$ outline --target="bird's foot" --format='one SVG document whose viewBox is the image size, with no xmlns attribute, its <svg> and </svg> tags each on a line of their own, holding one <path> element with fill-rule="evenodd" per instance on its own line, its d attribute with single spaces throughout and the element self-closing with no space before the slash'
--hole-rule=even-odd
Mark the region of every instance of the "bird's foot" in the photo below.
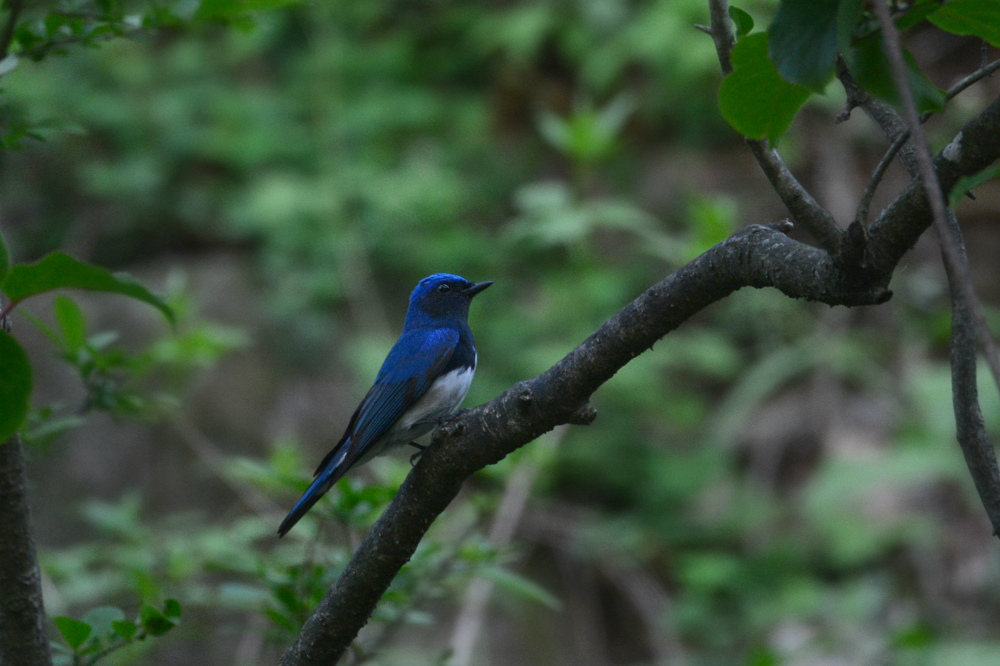
<svg viewBox="0 0 1000 666">
<path fill-rule="evenodd" d="M 411 442 L 407 444 L 419 450 L 410 457 L 410 462 L 411 466 L 415 466 L 417 461 L 427 448 L 425 445 L 420 445 L 415 442 Z"/>
</svg>

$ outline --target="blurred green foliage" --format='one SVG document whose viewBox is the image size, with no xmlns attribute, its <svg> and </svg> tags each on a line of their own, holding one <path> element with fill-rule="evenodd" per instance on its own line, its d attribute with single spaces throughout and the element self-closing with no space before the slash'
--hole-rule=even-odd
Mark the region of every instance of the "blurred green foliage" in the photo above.
<svg viewBox="0 0 1000 666">
<path fill-rule="evenodd" d="M 29 30 L 94 38 L 60 57 L 20 63 L 2 75 L 2 118 L 12 150 L 0 153 L 0 211 L 17 261 L 65 247 L 107 266 L 187 265 L 230 252 L 251 259 L 254 269 L 239 331 L 191 301 L 184 285 L 168 288 L 179 331 L 136 345 L 90 323 L 87 310 L 62 297 L 37 321 L 86 388 L 85 406 L 163 424 L 187 423 L 195 407 L 185 399 L 207 367 L 216 371 L 230 355 L 253 354 L 261 386 L 284 376 L 280 391 L 317 376 L 334 377 L 348 404 L 361 395 L 396 335 L 410 287 L 422 276 L 442 269 L 497 283 L 471 311 L 481 363 L 467 404 L 485 402 L 514 382 L 545 370 L 636 294 L 762 213 L 718 184 L 749 179 L 715 101 L 719 77 L 712 41 L 691 26 L 708 21 L 704 0 L 586 1 L 528 3 L 394 2 L 300 3 L 254 14 L 257 3 L 176 3 L 136 10 L 111 5 L 101 20 L 36 23 Z M 831 658 L 858 664 L 977 664 L 998 647 L 996 567 L 990 564 L 966 599 L 945 599 L 933 583 L 967 554 L 949 545 L 985 523 L 956 445 L 942 338 L 947 322 L 946 295 L 914 269 L 901 278 L 893 312 L 844 312 L 748 290 L 710 308 L 627 366 L 595 396 L 596 424 L 567 431 L 557 447 L 533 445 L 479 475 L 435 527 L 384 598 L 354 658 L 389 663 L 444 661 L 450 613 L 475 575 L 494 582 L 503 612 L 543 664 L 539 626 L 572 615 L 569 605 L 628 597 L 608 571 L 642 572 L 647 585 L 670 601 L 651 622 L 679 641 L 691 664 L 799 664 Z M 344 481 L 282 542 L 273 537 L 278 518 L 304 486 L 326 443 L 277 436 L 247 407 L 253 442 L 203 423 L 221 441 L 239 441 L 238 455 L 200 450 L 174 484 L 225 487 L 229 503 L 174 511 L 148 499 L 156 491 L 122 479 L 114 499 L 80 499 L 76 513 L 88 529 L 80 541 L 42 549 L 50 613 L 67 617 L 64 654 L 125 640 L 113 663 L 170 663 L 172 640 L 234 660 L 232 646 L 259 643 L 269 657 L 287 645 L 409 471 L 405 458 L 378 460 Z M 490 543 L 489 527 L 515 469 L 538 469 L 522 535 L 509 548 Z M 184 607 L 184 621 L 158 644 L 130 641 L 129 628 L 88 617 L 88 609 L 114 606 L 137 627 L 173 597 Z M 62 400 L 38 406 L 24 433 L 38 444 L 85 425 L 79 405 Z M 613 589 L 580 601 L 576 587 L 545 568 L 545 558 L 570 557 Z M 407 648 L 404 631 L 413 625 L 435 634 L 434 648 Z M 741 3 L 759 27 L 767 24 L 776 4 Z M 660 197 L 671 173 L 695 171 Z M 665 152 L 679 163 L 674 172 L 659 167 Z M 797 136 L 793 126 L 786 143 L 824 140 Z M 974 622 L 950 615 L 953 602 Z M 229 403 L 243 397 L 234 379 Z"/>
</svg>

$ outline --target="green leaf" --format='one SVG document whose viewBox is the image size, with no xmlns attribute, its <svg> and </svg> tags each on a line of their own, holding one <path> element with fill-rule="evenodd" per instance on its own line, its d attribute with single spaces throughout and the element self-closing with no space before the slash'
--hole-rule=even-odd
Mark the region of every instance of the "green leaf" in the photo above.
<svg viewBox="0 0 1000 666">
<path fill-rule="evenodd" d="M 175 323 L 172 311 L 163 300 L 153 294 L 129 275 L 119 273 L 115 274 L 105 269 L 84 263 L 60 252 L 54 252 L 32 264 L 18 264 L 13 266 L 2 285 L 3 292 L 15 303 L 27 297 L 47 291 L 63 288 L 75 288 L 116 293 L 128 296 L 149 304 L 161 311 L 171 324 Z"/>
<path fill-rule="evenodd" d="M 167 618 L 176 619 L 181 616 L 181 607 L 179 603 L 176 599 L 170 598 L 165 601 L 163 609 L 163 613 Z"/>
<path fill-rule="evenodd" d="M 526 578 L 499 567 L 487 567 L 477 572 L 483 577 L 493 582 L 499 587 L 531 601 L 538 603 L 552 610 L 560 610 L 563 606 L 559 599 L 539 585 Z"/>
<path fill-rule="evenodd" d="M 32 385 L 31 367 L 26 353 L 12 336 L 0 329 L 0 403 L 0 445 L 7 441 L 22 425 L 28 413 L 28 406 Z"/>
<path fill-rule="evenodd" d="M 138 627 L 134 622 L 126 620 L 112 622 L 112 629 L 117 635 L 126 641 L 128 641 L 137 633 Z"/>
<path fill-rule="evenodd" d="M 918 0 L 915 2 L 908 2 L 908 9 L 903 6 L 898 6 L 900 12 L 894 15 L 894 20 L 899 31 L 903 32 L 916 25 L 927 18 L 929 14 L 939 9 L 942 3 L 941 0 Z"/>
<path fill-rule="evenodd" d="M 92 627 L 85 622 L 64 616 L 60 616 L 53 619 L 56 625 L 68 645 L 75 651 L 88 639 L 92 631 Z"/>
<path fill-rule="evenodd" d="M 742 9 L 734 6 L 730 5 L 729 10 L 729 15 L 734 24 L 736 31 L 736 38 L 741 39 L 752 31 L 754 25 L 754 21 L 751 15 Z"/>
<path fill-rule="evenodd" d="M 177 624 L 154 607 L 149 605 L 144 605 L 140 612 L 140 617 L 143 628 L 147 631 L 149 635 L 156 636 L 161 635 L 171 630 Z"/>
<path fill-rule="evenodd" d="M 787 130 L 799 109 L 810 95 L 807 89 L 787 82 L 781 78 L 768 56 L 767 36 L 764 32 L 746 36 L 736 44 L 732 53 L 733 72 L 724 78 L 719 88 L 719 102 L 722 115 L 737 131 L 752 139 L 768 138 L 773 144 Z"/>
<path fill-rule="evenodd" d="M 83 617 L 83 621 L 91 626 L 92 630 L 95 635 L 102 636 L 109 634 L 113 629 L 113 624 L 118 621 L 125 621 L 125 615 L 121 608 L 110 606 L 101 606 L 88 611 Z"/>
<path fill-rule="evenodd" d="M 899 94 L 884 47 L 881 33 L 879 32 L 859 40 L 850 48 L 844 54 L 851 71 L 860 85 L 870 93 L 894 105 L 899 105 Z M 944 107 L 945 98 L 944 93 L 933 85 L 922 72 L 909 52 L 904 50 L 904 56 L 907 65 L 909 84 L 913 92 L 918 108 L 922 112 L 939 110 Z"/>
<path fill-rule="evenodd" d="M 54 306 L 56 319 L 62 335 L 62 342 L 67 352 L 74 352 L 84 345 L 86 338 L 86 323 L 80 308 L 70 299 L 61 295 L 56 298 Z"/>
<path fill-rule="evenodd" d="M 936 12 L 928 15 L 928 20 L 940 29 L 959 35 L 973 35 L 979 37 L 995 47 L 1000 47 L 1000 2 L 983 0 L 952 0 L 941 6 Z"/>
<path fill-rule="evenodd" d="M 773 21 L 768 29 L 769 55 L 779 73 L 787 82 L 800 85 L 821 94 L 832 76 L 838 48 L 838 0 L 783 0 Z"/>
<path fill-rule="evenodd" d="M 954 207 L 969 192 L 980 185 L 999 176 L 1000 176 L 1000 165 L 994 165 L 985 168 L 977 173 L 972 175 L 963 177 L 958 180 L 949 195 L 950 205 Z"/>
</svg>

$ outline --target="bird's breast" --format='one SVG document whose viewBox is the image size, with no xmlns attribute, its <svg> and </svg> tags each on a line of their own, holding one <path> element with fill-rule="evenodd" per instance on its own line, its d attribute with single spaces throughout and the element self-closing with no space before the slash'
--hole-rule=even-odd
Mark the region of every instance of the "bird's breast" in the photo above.
<svg viewBox="0 0 1000 666">
<path fill-rule="evenodd" d="M 427 391 L 404 415 L 400 420 L 400 424 L 406 431 L 414 428 L 421 429 L 421 425 L 426 425 L 428 431 L 438 421 L 457 409 L 464 399 L 472 382 L 475 367 L 460 367 L 443 374 L 433 381 Z"/>
</svg>

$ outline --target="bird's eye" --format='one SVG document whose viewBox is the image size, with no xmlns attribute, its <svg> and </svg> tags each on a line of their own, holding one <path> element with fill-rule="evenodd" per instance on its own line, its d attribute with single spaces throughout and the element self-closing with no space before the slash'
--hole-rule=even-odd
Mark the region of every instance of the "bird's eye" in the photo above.
<svg viewBox="0 0 1000 666">
<path fill-rule="evenodd" d="M 446 283 L 442 283 L 444 284 L 439 285 L 437 289 L 439 293 L 447 293 L 451 290 L 451 286 Z"/>
</svg>

